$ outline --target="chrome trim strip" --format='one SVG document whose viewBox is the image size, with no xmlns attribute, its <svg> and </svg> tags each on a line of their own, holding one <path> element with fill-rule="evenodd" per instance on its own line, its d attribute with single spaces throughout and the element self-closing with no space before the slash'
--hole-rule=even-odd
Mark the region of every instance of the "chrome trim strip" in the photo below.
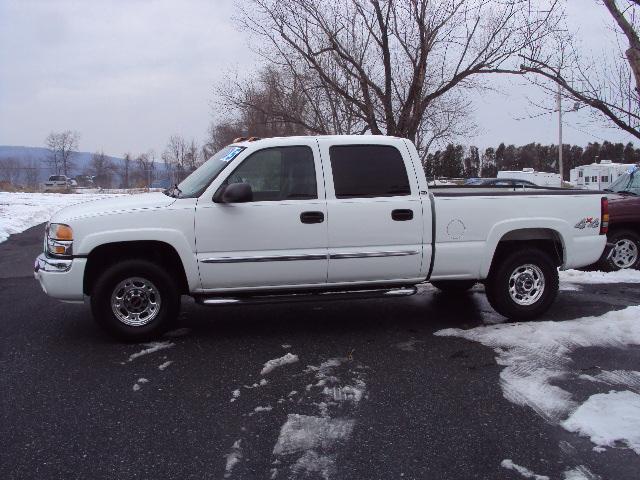
<svg viewBox="0 0 640 480">
<path fill-rule="evenodd" d="M 201 263 L 211 264 L 220 263 L 242 263 L 265 262 L 290 261 L 311 260 L 327 260 L 327 254 L 300 254 L 298 255 L 282 255 L 262 256 L 240 257 L 214 257 L 201 260 Z"/>
<path fill-rule="evenodd" d="M 62 259 L 55 259 L 46 257 L 44 254 L 40 254 L 37 258 L 35 262 L 34 269 L 35 274 L 40 271 L 49 272 L 54 272 L 61 273 L 66 272 L 70 270 L 72 265 L 72 260 Z"/>
<path fill-rule="evenodd" d="M 362 252 L 356 252 L 336 253 L 328 255 L 316 254 L 282 255 L 238 257 L 214 257 L 201 260 L 200 262 L 206 264 L 229 263 L 243 263 L 266 262 L 289 261 L 339 259 L 370 258 L 405 256 L 417 255 L 421 252 L 417 250 L 402 250 L 400 251 L 384 251 Z"/>
<path fill-rule="evenodd" d="M 388 257 L 418 255 L 420 252 L 416 250 L 403 250 L 401 251 L 385 251 L 363 252 L 356 252 L 338 253 L 330 254 L 330 259 L 342 259 L 365 258 Z"/>
</svg>

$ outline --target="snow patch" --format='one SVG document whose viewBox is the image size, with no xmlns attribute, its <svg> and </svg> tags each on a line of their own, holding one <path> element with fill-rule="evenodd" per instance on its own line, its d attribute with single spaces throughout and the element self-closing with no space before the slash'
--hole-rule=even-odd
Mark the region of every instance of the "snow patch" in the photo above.
<svg viewBox="0 0 640 480">
<path fill-rule="evenodd" d="M 351 419 L 336 419 L 296 414 L 289 414 L 286 422 L 282 427 L 276 444 L 273 450 L 273 454 L 279 456 L 308 451 L 314 449 L 320 449 L 325 452 L 336 448 L 338 442 L 344 442 L 351 436 L 355 422 Z"/>
<path fill-rule="evenodd" d="M 569 269 L 571 270 L 559 271 L 560 284 L 566 284 L 600 284 L 623 283 L 640 283 L 640 270 L 626 269 L 613 272 L 591 271 L 584 271 Z"/>
<path fill-rule="evenodd" d="M 135 391 L 139 391 L 141 388 L 141 386 L 137 383 L 135 383 L 132 388 L 134 392 Z"/>
<path fill-rule="evenodd" d="M 155 342 L 145 343 L 146 348 L 136 353 L 130 355 L 128 361 L 130 362 L 142 356 L 146 355 L 165 349 L 173 347 L 175 344 L 169 341 L 161 341 Z"/>
<path fill-rule="evenodd" d="M 273 407 L 269 405 L 267 406 L 259 406 L 255 407 L 254 412 L 267 412 L 272 410 L 273 408 Z"/>
<path fill-rule="evenodd" d="M 596 480 L 600 478 L 599 476 L 595 475 L 586 467 L 582 465 L 578 466 L 563 472 L 563 480 Z"/>
<path fill-rule="evenodd" d="M 167 361 L 158 366 L 158 369 L 162 371 L 166 369 L 167 367 L 173 363 L 173 361 Z"/>
<path fill-rule="evenodd" d="M 506 469 L 514 471 L 521 475 L 524 478 L 532 479 L 537 480 L 549 480 L 549 476 L 540 475 L 536 474 L 525 467 L 515 464 L 511 459 L 506 459 L 501 462 L 501 466 Z"/>
<path fill-rule="evenodd" d="M 288 353 L 283 356 L 275 359 L 270 360 L 265 363 L 263 368 L 261 371 L 261 375 L 265 375 L 268 374 L 275 369 L 284 365 L 295 363 L 299 360 L 298 356 L 290 353 Z"/>
<path fill-rule="evenodd" d="M 555 379 L 564 377 L 570 369 L 571 359 L 569 354 L 579 347 L 623 347 L 631 345 L 640 345 L 640 306 L 631 306 L 622 310 L 609 312 L 599 317 L 586 317 L 576 320 L 557 322 L 549 321 L 525 323 L 512 323 L 478 327 L 470 330 L 448 329 L 435 332 L 439 336 L 454 336 L 476 341 L 494 349 L 498 356 L 497 363 L 505 367 L 500 374 L 500 382 L 505 398 L 519 405 L 530 407 L 545 419 L 553 423 L 559 423 L 565 418 L 578 406 L 569 392 L 551 383 Z"/>
<path fill-rule="evenodd" d="M 323 479 L 329 479 L 335 475 L 336 469 L 335 465 L 336 459 L 336 455 L 322 455 L 313 450 L 309 450 L 302 455 L 291 468 L 291 470 L 295 478 L 317 478 L 318 476 Z"/>
<path fill-rule="evenodd" d="M 612 391 L 608 393 L 593 395 L 573 412 L 569 418 L 562 423 L 563 427 L 569 431 L 578 433 L 584 436 L 590 437 L 591 441 L 599 447 L 615 447 L 621 443 L 632 449 L 635 453 L 640 455 L 640 394 L 628 391 Z"/>
<path fill-rule="evenodd" d="M 229 478 L 231 475 L 234 468 L 241 460 L 243 456 L 241 446 L 241 440 L 236 440 L 231 448 L 231 452 L 226 455 L 225 454 L 226 462 L 224 478 Z"/>
</svg>

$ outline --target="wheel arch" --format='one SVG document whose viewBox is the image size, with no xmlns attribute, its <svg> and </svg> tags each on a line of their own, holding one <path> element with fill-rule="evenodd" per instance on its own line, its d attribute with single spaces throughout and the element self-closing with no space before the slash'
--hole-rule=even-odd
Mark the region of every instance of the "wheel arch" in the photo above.
<svg viewBox="0 0 640 480">
<path fill-rule="evenodd" d="M 555 262 L 557 266 L 563 265 L 566 260 L 566 247 L 564 239 L 561 233 L 557 229 L 542 227 L 528 227 L 524 228 L 517 228 L 504 233 L 500 236 L 492 250 L 491 255 L 486 257 L 491 260 L 485 264 L 481 273 L 482 278 L 486 278 L 490 272 L 501 259 L 512 251 L 523 248 L 524 246 L 536 248 L 548 254 Z"/>
<path fill-rule="evenodd" d="M 176 249 L 168 243 L 156 240 L 140 240 L 136 241 L 126 241 L 106 243 L 95 247 L 88 253 L 83 282 L 83 292 L 89 296 L 97 280 L 103 271 L 110 266 L 122 260 L 135 259 L 149 260 L 169 270 L 178 283 L 181 293 L 186 294 L 190 291 L 189 284 L 184 264 Z"/>
</svg>

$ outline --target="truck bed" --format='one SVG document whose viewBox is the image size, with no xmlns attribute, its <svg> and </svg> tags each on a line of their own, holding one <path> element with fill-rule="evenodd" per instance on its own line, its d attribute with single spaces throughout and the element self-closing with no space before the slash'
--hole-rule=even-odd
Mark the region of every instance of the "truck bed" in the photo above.
<svg viewBox="0 0 640 480">
<path fill-rule="evenodd" d="M 608 192 L 593 190 L 587 190 L 571 188 L 539 187 L 525 187 L 493 186 L 489 187 L 483 186 L 467 185 L 461 186 L 444 185 L 440 186 L 430 186 L 429 191 L 435 196 L 499 196 L 526 195 L 530 196 L 535 195 L 591 195 L 595 194 L 606 195 Z"/>
</svg>

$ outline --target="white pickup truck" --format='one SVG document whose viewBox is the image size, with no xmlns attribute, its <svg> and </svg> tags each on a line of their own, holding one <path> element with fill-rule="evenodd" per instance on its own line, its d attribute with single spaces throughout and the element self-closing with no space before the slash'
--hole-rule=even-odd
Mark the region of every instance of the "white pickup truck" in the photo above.
<svg viewBox="0 0 640 480">
<path fill-rule="evenodd" d="M 94 318 L 109 331 L 129 341 L 155 337 L 170 327 L 179 313 L 181 294 L 190 295 L 203 305 L 213 305 L 317 299 L 412 295 L 417 285 L 428 281 L 443 291 L 460 293 L 483 281 L 490 304 L 500 313 L 512 319 L 532 319 L 546 311 L 558 293 L 558 269 L 585 266 L 599 259 L 606 245 L 607 201 L 600 192 L 561 189 L 454 186 L 428 188 L 416 147 L 406 139 L 380 136 L 277 137 L 253 141 L 240 139 L 217 153 L 181 183 L 167 191 L 93 201 L 66 208 L 54 214 L 46 229 L 43 254 L 36 259 L 35 274 L 47 294 L 60 300 L 82 302 L 89 297 Z"/>
</svg>

